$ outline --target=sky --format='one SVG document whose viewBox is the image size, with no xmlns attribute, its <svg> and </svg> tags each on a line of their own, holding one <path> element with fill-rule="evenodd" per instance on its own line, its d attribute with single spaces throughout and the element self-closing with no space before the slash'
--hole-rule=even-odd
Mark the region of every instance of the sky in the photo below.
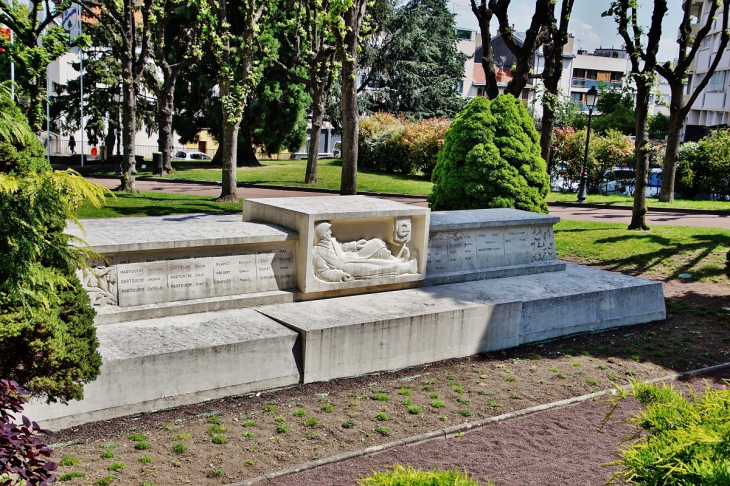
<svg viewBox="0 0 730 486">
<path fill-rule="evenodd" d="M 570 22 L 570 31 L 575 37 L 575 48 L 582 47 L 590 52 L 599 47 L 620 47 L 623 43 L 617 32 L 616 25 L 612 17 L 601 18 L 601 13 L 609 8 L 610 0 L 576 0 Z M 676 36 L 682 17 L 681 0 L 669 0 L 670 8 L 662 24 L 662 36 L 658 57 L 660 61 L 672 60 L 676 58 L 677 49 Z M 535 2 L 530 0 L 513 0 L 508 11 L 510 21 L 519 32 L 528 29 L 534 10 Z M 469 0 L 451 0 L 451 7 L 456 15 L 456 26 L 474 30 L 478 30 L 478 23 L 471 9 Z M 639 9 L 639 21 L 648 28 L 651 18 L 653 2 L 649 0 L 644 0 L 639 3 L 648 5 Z M 496 19 L 492 19 L 492 30 L 496 31 Z M 561 1 L 557 1 L 556 9 L 560 8 Z"/>
</svg>

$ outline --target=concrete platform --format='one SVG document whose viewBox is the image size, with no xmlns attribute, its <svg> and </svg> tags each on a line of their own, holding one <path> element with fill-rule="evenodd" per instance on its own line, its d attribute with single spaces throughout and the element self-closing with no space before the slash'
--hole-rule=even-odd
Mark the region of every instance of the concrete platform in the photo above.
<svg viewBox="0 0 730 486">
<path fill-rule="evenodd" d="M 85 399 L 68 405 L 32 403 L 25 409 L 28 416 L 52 429 L 64 428 L 82 423 L 199 402 L 259 390 L 297 384 L 300 379 L 299 361 L 301 354 L 295 333 L 250 308 L 101 326 L 96 330 L 103 362 L 100 376 L 84 388 Z"/>
<path fill-rule="evenodd" d="M 303 383 L 426 363 L 452 357 L 460 357 L 575 333 L 648 322 L 666 318 L 661 284 L 609 272 L 568 264 L 566 271 L 411 289 L 393 292 L 260 307 L 255 309 L 301 334 L 303 351 Z"/>
</svg>

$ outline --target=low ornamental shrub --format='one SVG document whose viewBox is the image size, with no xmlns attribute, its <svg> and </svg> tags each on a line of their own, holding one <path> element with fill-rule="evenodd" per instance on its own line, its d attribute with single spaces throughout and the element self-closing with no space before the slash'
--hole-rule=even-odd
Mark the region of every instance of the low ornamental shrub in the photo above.
<svg viewBox="0 0 730 486">
<path fill-rule="evenodd" d="M 31 422 L 26 416 L 22 415 L 22 426 L 15 423 L 15 414 L 22 412 L 28 392 L 20 387 L 15 382 L 2 379 L 0 383 L 0 484 L 16 484 L 12 478 L 18 478 L 33 486 L 44 486 L 55 481 L 55 477 L 51 473 L 58 468 L 58 463 L 47 460 L 53 451 L 45 446 L 36 434 L 48 434 L 52 432 L 40 428 L 36 422 Z"/>
<path fill-rule="evenodd" d="M 621 460 L 611 464 L 623 467 L 611 478 L 610 483 L 656 486 L 705 485 L 721 485 L 730 484 L 730 422 L 727 417 L 730 406 L 730 389 L 714 390 L 707 385 L 701 397 L 690 389 L 691 400 L 686 399 L 672 387 L 647 384 L 632 380 L 631 391 L 621 391 L 614 406 L 627 397 L 634 397 L 644 408 L 630 419 L 643 434 L 641 438 L 621 451 Z"/>
<path fill-rule="evenodd" d="M 368 477 L 360 478 L 357 484 L 360 486 L 439 486 L 443 485 L 456 486 L 479 486 L 479 483 L 471 477 L 465 471 L 434 469 L 427 471 L 419 470 L 409 466 L 396 465 L 389 467 L 384 471 L 377 471 Z M 493 486 L 493 483 L 487 479 L 486 486 Z"/>
<path fill-rule="evenodd" d="M 692 198 L 701 194 L 712 199 L 725 201 L 730 200 L 730 133 L 726 130 L 716 130 L 696 143 L 690 142 L 681 145 L 679 153 L 676 180 L 676 190 L 686 198 Z"/>
</svg>

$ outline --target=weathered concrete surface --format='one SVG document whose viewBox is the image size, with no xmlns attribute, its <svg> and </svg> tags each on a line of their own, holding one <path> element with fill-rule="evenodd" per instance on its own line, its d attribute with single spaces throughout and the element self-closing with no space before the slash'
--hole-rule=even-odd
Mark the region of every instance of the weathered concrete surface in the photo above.
<svg viewBox="0 0 730 486">
<path fill-rule="evenodd" d="M 85 386 L 85 399 L 68 405 L 32 403 L 25 411 L 37 421 L 50 428 L 63 428 L 81 423 L 176 406 L 258 390 L 296 384 L 300 378 L 297 362 L 301 359 L 296 333 L 250 309 L 243 309 L 102 326 L 98 328 L 99 351 L 103 359 L 102 372 L 97 380 Z"/>
<path fill-rule="evenodd" d="M 560 218 L 526 211 L 506 208 L 495 208 L 486 210 L 435 211 L 431 213 L 430 231 L 447 231 L 497 227 L 545 225 L 546 224 L 553 225 L 560 221 Z"/>
<path fill-rule="evenodd" d="M 566 271 L 411 289 L 394 292 L 346 297 L 301 303 L 258 307 L 258 311 L 301 333 L 303 339 L 304 371 L 303 382 L 309 382 L 396 368 L 509 347 L 569 334 L 653 321 L 666 318 L 661 284 L 609 272 L 569 264 Z"/>
<path fill-rule="evenodd" d="M 258 311 L 301 333 L 304 362 L 304 383 L 422 364 L 455 357 L 469 356 L 482 352 L 516 346 L 519 342 L 520 303 L 513 299 L 492 303 L 480 303 L 460 294 L 459 290 L 441 286 L 306 302 L 259 307 Z"/>
<path fill-rule="evenodd" d="M 496 279 L 534 274 L 548 272 L 560 272 L 566 270 L 566 263 L 558 260 L 552 261 L 540 261 L 523 264 L 512 265 L 489 268 L 483 268 L 466 271 L 462 271 L 439 273 L 428 273 L 424 282 L 424 286 L 428 286 L 467 282 L 486 279 Z"/>
</svg>

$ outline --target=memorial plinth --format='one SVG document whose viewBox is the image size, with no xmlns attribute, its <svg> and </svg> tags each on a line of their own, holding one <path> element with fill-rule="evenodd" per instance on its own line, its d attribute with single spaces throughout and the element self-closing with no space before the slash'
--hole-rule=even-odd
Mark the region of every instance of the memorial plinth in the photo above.
<svg viewBox="0 0 730 486">
<path fill-rule="evenodd" d="M 296 271 L 299 290 L 304 294 L 321 294 L 331 296 L 338 291 L 358 289 L 362 292 L 417 286 L 425 278 L 430 210 L 397 202 L 361 196 L 334 196 L 315 198 L 273 198 L 244 200 L 243 221 L 271 223 L 297 232 L 299 236 L 297 246 Z"/>
</svg>

